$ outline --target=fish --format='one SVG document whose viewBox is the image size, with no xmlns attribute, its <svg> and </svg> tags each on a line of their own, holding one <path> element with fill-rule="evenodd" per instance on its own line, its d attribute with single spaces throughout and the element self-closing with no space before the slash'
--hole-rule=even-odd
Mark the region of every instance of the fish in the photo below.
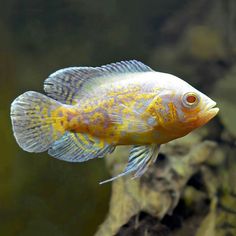
<svg viewBox="0 0 236 236">
<path fill-rule="evenodd" d="M 136 60 L 128 60 L 96 67 L 70 67 L 58 70 L 50 75 L 44 82 L 44 90 L 46 95 L 33 91 L 28 91 L 19 96 L 12 102 L 10 115 L 15 138 L 20 147 L 25 151 L 37 153 L 47 151 L 50 156 L 68 162 L 83 162 L 91 159 L 105 157 L 114 151 L 117 146 L 124 145 L 131 145 L 127 166 L 121 174 L 100 183 L 106 183 L 128 174 L 134 178 L 141 177 L 158 156 L 161 145 L 170 141 L 184 136 L 207 123 L 219 112 L 216 102 L 178 77 L 168 73 L 158 72 L 141 62 Z"/>
</svg>

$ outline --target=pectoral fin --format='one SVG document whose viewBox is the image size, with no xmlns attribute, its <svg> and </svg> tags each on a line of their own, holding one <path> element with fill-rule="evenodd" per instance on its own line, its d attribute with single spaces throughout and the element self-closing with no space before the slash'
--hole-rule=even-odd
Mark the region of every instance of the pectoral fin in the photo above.
<svg viewBox="0 0 236 236">
<path fill-rule="evenodd" d="M 153 128 L 157 123 L 155 118 L 150 116 L 149 118 L 144 119 L 142 116 L 143 114 L 133 107 L 132 108 L 127 106 L 123 104 L 118 104 L 114 109 L 115 111 L 111 114 L 109 114 L 110 121 L 115 124 L 119 125 L 120 129 L 124 130 L 128 133 L 134 133 L 132 132 L 140 133 L 147 132 L 153 129 Z M 123 110 L 123 112 L 120 111 Z"/>
<path fill-rule="evenodd" d="M 150 131 L 153 127 L 146 122 L 146 121 L 141 118 L 137 116 L 133 116 L 125 117 L 124 115 L 120 114 L 117 113 L 117 114 L 114 113 L 109 116 L 111 122 L 117 125 L 117 128 L 118 126 L 120 130 L 126 130 L 127 133 L 134 133 L 132 132 L 141 133 Z"/>
<path fill-rule="evenodd" d="M 135 172 L 132 178 L 136 178 L 142 176 L 146 171 L 150 165 L 151 163 L 155 162 L 156 159 L 158 155 L 160 145 L 156 144 L 152 144 L 154 145 L 136 146 L 135 146 L 131 149 L 128 164 L 124 171 L 120 174 L 110 179 L 100 182 L 100 184 L 103 184 L 114 180 L 118 178 L 126 175 L 130 173 Z"/>
</svg>

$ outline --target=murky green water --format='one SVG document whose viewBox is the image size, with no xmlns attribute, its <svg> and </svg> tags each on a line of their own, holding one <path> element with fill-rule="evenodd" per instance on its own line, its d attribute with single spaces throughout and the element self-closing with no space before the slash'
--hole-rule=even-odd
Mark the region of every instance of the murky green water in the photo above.
<svg viewBox="0 0 236 236">
<path fill-rule="evenodd" d="M 233 69 L 235 54 L 235 35 L 232 30 L 233 24 L 222 27 L 224 20 L 228 22 L 227 8 L 222 7 L 209 8 L 214 1 L 202 2 L 202 9 L 211 9 L 209 16 L 202 18 L 193 11 L 199 7 L 196 0 L 196 7 L 192 6 L 192 11 L 180 12 L 192 1 L 188 0 L 180 1 L 176 0 L 126 1 L 106 0 L 102 1 L 88 0 L 20 0 L 14 0 L 4 1 L 0 0 L 0 146 L 1 150 L 0 161 L 0 235 L 9 236 L 54 235 L 59 236 L 76 235 L 89 236 L 93 234 L 106 215 L 108 207 L 110 191 L 110 185 L 99 186 L 98 182 L 109 177 L 104 161 L 100 159 L 84 163 L 72 164 L 53 159 L 46 154 L 30 154 L 21 150 L 16 143 L 12 133 L 9 115 L 10 105 L 14 98 L 26 91 L 31 90 L 43 92 L 43 81 L 51 73 L 60 68 L 82 65 L 95 66 L 127 59 L 139 59 L 158 70 L 176 74 L 209 94 L 223 98 L 228 105 L 224 105 L 230 114 L 235 111 L 235 103 L 228 93 L 229 89 L 222 90 L 219 82 L 220 78 L 235 78 Z M 185 15 L 184 19 L 195 19 L 187 28 L 185 20 L 181 24 L 181 19 L 176 16 Z M 231 131 L 231 121 L 225 116 L 221 116 L 227 127 Z M 228 82 L 232 91 L 232 82 Z M 217 14 L 222 10 L 224 14 Z M 203 24 L 200 19 L 205 19 Z"/>
</svg>

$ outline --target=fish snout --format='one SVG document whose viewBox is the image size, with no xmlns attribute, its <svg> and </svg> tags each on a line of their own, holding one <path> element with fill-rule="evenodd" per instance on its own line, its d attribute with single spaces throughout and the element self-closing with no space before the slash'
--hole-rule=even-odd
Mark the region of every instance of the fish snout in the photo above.
<svg viewBox="0 0 236 236">
<path fill-rule="evenodd" d="M 208 115 L 209 117 L 210 115 L 210 119 L 217 115 L 218 111 L 219 113 L 219 109 L 220 108 L 216 107 L 217 103 L 213 101 L 211 103 L 210 102 L 206 108 L 206 111 Z"/>
</svg>

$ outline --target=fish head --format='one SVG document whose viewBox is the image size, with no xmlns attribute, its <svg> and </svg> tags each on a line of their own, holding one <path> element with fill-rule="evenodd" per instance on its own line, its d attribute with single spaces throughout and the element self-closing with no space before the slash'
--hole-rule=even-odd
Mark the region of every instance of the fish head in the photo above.
<svg viewBox="0 0 236 236">
<path fill-rule="evenodd" d="M 195 90 L 196 91 L 190 91 L 185 93 L 181 98 L 182 108 L 182 109 L 178 112 L 183 114 L 182 119 L 180 119 L 180 125 L 182 124 L 186 126 L 186 128 L 192 128 L 194 129 L 202 126 L 212 119 L 219 112 L 219 108 L 215 106 L 217 105 L 215 101 L 214 101 L 206 95 L 200 92 Z"/>
<path fill-rule="evenodd" d="M 174 76 L 173 75 L 170 81 L 165 81 L 165 88 L 158 97 L 160 102 L 161 106 L 158 112 L 159 117 L 156 118 L 164 129 L 171 133 L 176 137 L 180 137 L 185 135 L 197 128 L 202 126 L 212 119 L 219 112 L 219 108 L 216 107 L 216 102 L 184 81 Z"/>
</svg>

